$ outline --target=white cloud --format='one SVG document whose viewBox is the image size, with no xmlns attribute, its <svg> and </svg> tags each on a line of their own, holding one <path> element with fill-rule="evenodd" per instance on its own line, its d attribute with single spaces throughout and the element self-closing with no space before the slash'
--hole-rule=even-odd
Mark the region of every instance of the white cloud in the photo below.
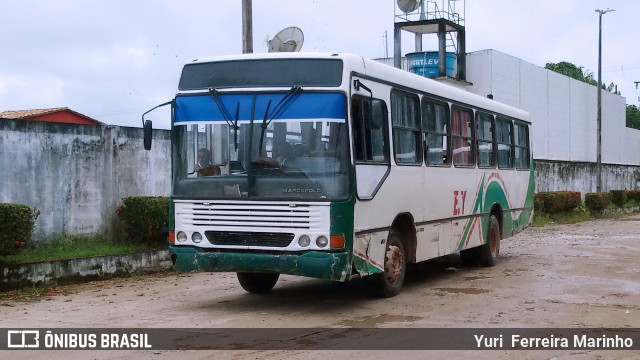
<svg viewBox="0 0 640 360">
<path fill-rule="evenodd" d="M 0 94 L 2 110 L 23 110 L 37 108 L 62 107 L 65 101 L 65 81 L 51 76 L 44 75 L 40 76 L 34 75 L 29 76 L 8 74 L 0 74 Z M 33 104 L 39 104 L 35 108 Z"/>
</svg>

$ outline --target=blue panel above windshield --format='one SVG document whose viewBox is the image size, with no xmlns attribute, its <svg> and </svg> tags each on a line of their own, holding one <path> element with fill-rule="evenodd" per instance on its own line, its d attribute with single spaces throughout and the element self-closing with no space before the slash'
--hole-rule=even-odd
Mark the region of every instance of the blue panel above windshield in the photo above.
<svg viewBox="0 0 640 360">
<path fill-rule="evenodd" d="M 341 93 L 303 93 L 296 95 L 274 120 L 291 119 L 335 119 L 345 121 L 346 113 L 345 96 Z M 259 94 L 220 94 L 219 98 L 231 119 L 235 120 L 236 107 L 239 103 L 239 121 L 250 121 L 254 95 L 256 99 L 254 121 L 261 121 L 264 117 L 267 105 L 271 99 L 269 113 L 272 113 L 277 105 L 286 95 L 285 93 L 263 93 Z M 174 119 L 174 123 L 209 121 L 224 121 L 226 120 L 211 94 L 185 95 L 176 97 Z"/>
</svg>

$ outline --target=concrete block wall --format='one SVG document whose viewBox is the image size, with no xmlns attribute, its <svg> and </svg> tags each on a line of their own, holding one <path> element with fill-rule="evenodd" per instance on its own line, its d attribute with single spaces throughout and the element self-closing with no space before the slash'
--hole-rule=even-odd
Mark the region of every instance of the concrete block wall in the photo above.
<svg viewBox="0 0 640 360">
<path fill-rule="evenodd" d="M 589 162 L 576 162 L 544 160 L 535 160 L 535 174 L 536 192 L 549 191 L 561 191 L 568 190 L 581 192 L 583 196 L 587 193 L 596 191 L 596 164 Z M 603 164 L 602 172 L 603 176 L 603 187 L 602 191 L 606 192 L 612 190 L 635 190 L 640 189 L 640 166 L 613 164 Z"/>
<path fill-rule="evenodd" d="M 113 239 L 119 226 L 115 208 L 122 198 L 129 196 L 168 196 L 170 192 L 171 159 L 170 132 L 165 130 L 155 130 L 152 151 L 143 150 L 142 129 L 101 125 L 77 125 L 0 119 L 0 203 L 20 203 L 39 209 L 41 213 L 36 222 L 33 240 L 43 242 L 52 241 L 62 234 L 90 234 L 99 233 L 108 239 Z"/>
</svg>

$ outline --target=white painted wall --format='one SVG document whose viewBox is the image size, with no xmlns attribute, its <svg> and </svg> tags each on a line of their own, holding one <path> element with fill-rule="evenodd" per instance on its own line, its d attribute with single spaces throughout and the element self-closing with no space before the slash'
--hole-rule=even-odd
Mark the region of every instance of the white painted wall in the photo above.
<svg viewBox="0 0 640 360">
<path fill-rule="evenodd" d="M 35 241 L 50 241 L 62 234 L 88 234 L 99 233 L 108 238 L 112 237 L 118 225 L 116 206 L 124 196 L 167 196 L 170 192 L 170 139 L 168 131 L 155 130 L 152 150 L 148 152 L 143 149 L 142 129 L 114 126 L 59 124 L 18 120 L 0 120 L 0 203 L 20 203 L 39 209 L 41 213 L 36 222 L 34 235 Z"/>
<path fill-rule="evenodd" d="M 467 90 L 480 95 L 493 94 L 495 100 L 527 111 L 531 114 L 534 159 L 580 162 L 596 162 L 596 133 L 597 91 L 596 87 L 539 67 L 495 50 L 483 50 L 467 54 L 467 80 L 473 84 Z M 611 164 L 640 165 L 640 131 L 627 128 L 625 124 L 626 111 L 625 98 L 608 92 L 602 91 L 602 162 Z"/>
</svg>

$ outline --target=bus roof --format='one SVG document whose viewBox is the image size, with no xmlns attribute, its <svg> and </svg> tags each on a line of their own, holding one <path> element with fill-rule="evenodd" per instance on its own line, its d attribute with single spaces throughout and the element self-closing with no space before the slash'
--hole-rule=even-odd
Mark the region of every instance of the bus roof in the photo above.
<svg viewBox="0 0 640 360">
<path fill-rule="evenodd" d="M 507 116 L 530 123 L 530 118 L 528 113 L 517 108 L 472 93 L 468 91 L 393 67 L 374 60 L 367 59 L 357 55 L 346 53 L 302 52 L 282 52 L 276 53 L 240 54 L 223 56 L 207 57 L 193 60 L 190 64 L 197 63 L 218 62 L 240 60 L 279 59 L 326 59 L 333 58 L 341 59 L 346 65 L 345 70 L 356 74 L 381 80 L 393 86 L 397 86 L 420 93 L 446 99 L 483 110 Z"/>
</svg>

